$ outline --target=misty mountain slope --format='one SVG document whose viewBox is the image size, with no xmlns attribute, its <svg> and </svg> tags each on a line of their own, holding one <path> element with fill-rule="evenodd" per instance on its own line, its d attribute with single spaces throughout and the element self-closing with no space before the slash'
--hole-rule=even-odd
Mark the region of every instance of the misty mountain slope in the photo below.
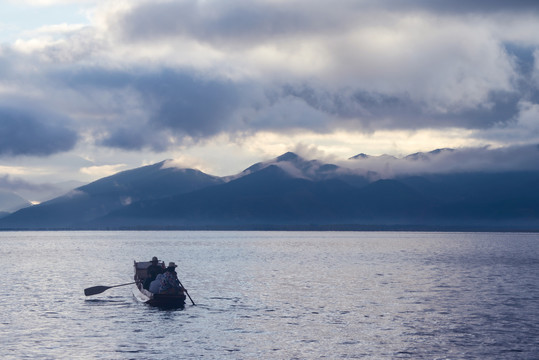
<svg viewBox="0 0 539 360">
<path fill-rule="evenodd" d="M 180 169 L 172 167 L 166 167 L 167 160 L 158 163 L 130 170 L 124 171 L 108 177 L 101 179 L 79 188 L 79 190 L 92 195 L 108 195 L 112 194 L 117 195 L 132 196 L 137 200 L 145 198 L 157 198 L 192 191 L 207 186 L 217 184 L 223 182 L 220 178 L 209 175 L 197 170 L 191 169 Z"/>
<path fill-rule="evenodd" d="M 164 162 L 122 172 L 96 181 L 76 189 L 70 193 L 35 206 L 23 209 L 0 220 L 0 228 L 67 228 L 81 224 L 103 216 L 111 211 L 141 200 L 150 199 L 169 196 L 191 191 L 222 182 L 219 178 L 208 175 L 196 170 L 187 169 L 163 168 Z"/>
<path fill-rule="evenodd" d="M 409 220 L 421 218 L 427 215 L 432 208 L 436 207 L 439 203 L 434 199 L 419 192 L 397 180 L 379 180 L 359 190 L 359 199 L 363 202 L 364 206 L 369 206 L 363 211 L 371 218 L 384 219 L 382 218 Z"/>
<path fill-rule="evenodd" d="M 527 171 L 507 172 L 491 173 L 481 172 L 446 174 L 432 174 L 421 177 L 417 176 L 401 178 L 399 180 L 424 195 L 440 200 L 440 204 L 431 208 L 428 222 L 432 223 L 468 226 L 480 224 L 486 226 L 496 227 L 519 224 L 526 224 L 532 227 L 539 222 L 539 172 Z"/>
<path fill-rule="evenodd" d="M 508 174 L 498 175 L 495 180 L 491 180 L 475 193 L 456 202 L 453 202 L 441 208 L 437 215 L 441 218 L 490 220 L 495 221 L 510 221 L 516 219 L 536 221 L 539 225 L 539 174 L 521 173 L 517 174 Z"/>
<path fill-rule="evenodd" d="M 434 226 L 439 225 L 464 226 L 483 225 L 497 226 L 500 219 L 521 220 L 526 224 L 533 224 L 539 217 L 537 209 L 539 205 L 538 178 L 536 173 L 519 174 L 513 173 L 490 174 L 486 173 L 473 173 L 412 177 L 395 180 L 380 180 L 363 187 L 356 187 L 337 179 L 315 181 L 303 178 L 281 164 L 269 164 L 227 183 L 174 197 L 141 202 L 121 209 L 100 220 L 94 224 L 131 226 L 144 224 L 150 226 L 206 226 L 210 225 L 245 226 L 254 224 L 265 225 L 349 224 Z"/>
<path fill-rule="evenodd" d="M 9 213 L 32 205 L 30 202 L 22 197 L 12 192 L 8 191 L 0 190 L 0 212 Z"/>
<path fill-rule="evenodd" d="M 458 203 L 463 201 L 474 202 L 489 202 L 493 199 L 500 199 L 525 198 L 536 199 L 539 194 L 539 172 L 514 172 L 492 173 L 479 172 L 450 174 L 432 174 L 420 176 L 398 177 L 398 181 L 404 183 L 425 196 L 433 197 L 447 203 Z"/>
<path fill-rule="evenodd" d="M 249 167 L 239 174 L 230 178 L 233 179 L 253 173 L 257 172 L 269 166 L 278 166 L 290 175 L 291 177 L 302 178 L 314 181 L 318 181 L 334 179 L 338 179 L 355 186 L 366 186 L 369 182 L 369 176 L 374 176 L 374 172 L 359 171 L 341 167 L 333 164 L 323 163 L 317 160 L 306 160 L 292 152 L 288 152 L 269 161 L 257 163 Z"/>
<path fill-rule="evenodd" d="M 253 224 L 323 224 L 352 223 L 363 220 L 371 222 L 389 216 L 393 219 L 411 219 L 421 213 L 415 209 L 424 209 L 430 202 L 406 186 L 396 181 L 382 180 L 363 188 L 357 188 L 337 179 L 315 181 L 293 177 L 283 169 L 274 164 L 227 183 L 174 197 L 140 202 L 118 210 L 94 222 L 94 225 L 109 226 L 115 224 L 126 226 L 140 225 L 155 226 L 184 226 L 201 224 L 210 225 L 234 225 L 241 226 Z"/>
<path fill-rule="evenodd" d="M 150 224 L 189 224 L 212 223 L 219 224 L 228 223 L 277 222 L 287 222 L 291 219 L 305 217 L 308 212 L 318 208 L 319 198 L 315 195 L 314 182 L 304 179 L 291 177 L 288 173 L 276 166 L 270 166 L 258 171 L 221 185 L 214 186 L 190 193 L 160 200 L 140 202 L 115 212 L 105 217 L 104 222 L 111 225 L 116 222 L 139 223 L 145 221 Z M 310 209 L 305 212 L 305 204 L 309 204 Z"/>
<path fill-rule="evenodd" d="M 111 229 L 157 227 L 201 228 L 216 227 L 229 228 L 284 228 L 326 225 L 397 227 L 436 229 L 440 227 L 456 229 L 539 229 L 539 171 L 529 171 L 437 173 L 400 177 L 369 182 L 367 173 L 313 160 L 306 160 L 293 153 L 287 153 L 272 160 L 256 164 L 235 176 L 220 178 L 208 175 L 196 170 L 169 168 L 164 162 L 119 173 L 78 188 L 67 194 L 44 203 L 24 209 L 0 219 L 0 229 L 54 229 L 61 228 L 92 229 L 107 228 Z"/>
<path fill-rule="evenodd" d="M 293 177 L 279 167 L 272 165 L 256 172 L 221 185 L 214 186 L 193 192 L 164 199 L 139 202 L 112 213 L 104 218 L 104 222 L 108 224 L 125 221 L 119 219 L 131 219 L 133 223 L 141 222 L 175 224 L 180 223 L 184 224 L 210 222 L 221 223 L 230 221 L 237 222 L 248 222 L 262 219 L 273 222 L 277 220 L 285 221 L 291 217 L 296 218 L 302 214 L 304 203 L 312 204 L 318 200 L 312 195 L 312 181 Z"/>
</svg>

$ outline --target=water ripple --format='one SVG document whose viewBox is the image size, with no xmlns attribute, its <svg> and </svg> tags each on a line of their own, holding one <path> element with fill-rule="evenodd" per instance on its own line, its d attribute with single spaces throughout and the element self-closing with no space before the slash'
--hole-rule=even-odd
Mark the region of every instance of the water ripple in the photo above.
<svg viewBox="0 0 539 360">
<path fill-rule="evenodd" d="M 0 232 L 3 256 L 18 260 L 16 264 L 4 268 L 0 286 L 12 290 L 1 294 L 0 337 L 2 359 L 166 359 L 189 358 L 220 359 L 305 359 L 318 358 L 337 359 L 446 359 L 533 359 L 536 355 L 539 332 L 539 234 L 374 233 L 244 232 Z M 154 254 L 179 263 L 181 278 L 197 305 L 178 309 L 157 309 L 137 302 L 127 287 L 111 289 L 93 297 L 84 297 L 81 289 L 99 284 L 121 284 L 130 281 L 132 259 L 147 259 Z"/>
</svg>

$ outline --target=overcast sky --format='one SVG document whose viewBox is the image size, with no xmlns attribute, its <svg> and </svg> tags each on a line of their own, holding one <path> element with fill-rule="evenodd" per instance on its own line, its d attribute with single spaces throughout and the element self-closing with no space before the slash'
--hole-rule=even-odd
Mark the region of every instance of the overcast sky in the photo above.
<svg viewBox="0 0 539 360">
<path fill-rule="evenodd" d="M 35 186 L 68 180 L 89 181 L 123 170 L 168 159 L 216 175 L 234 175 L 252 164 L 293 150 L 310 158 L 346 159 L 360 153 L 401 156 L 441 148 L 465 148 L 468 153 L 500 152 L 504 149 L 537 149 L 539 134 L 539 1 L 457 0 L 343 0 L 339 1 L 297 0 L 150 0 L 101 1 L 47 0 L 7 0 L 0 3 L 0 169 L 0 187 Z"/>
</svg>

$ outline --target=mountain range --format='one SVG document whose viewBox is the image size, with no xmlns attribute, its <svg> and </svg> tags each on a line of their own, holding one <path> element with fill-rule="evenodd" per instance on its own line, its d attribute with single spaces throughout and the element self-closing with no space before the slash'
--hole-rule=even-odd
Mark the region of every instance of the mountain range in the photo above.
<svg viewBox="0 0 539 360">
<path fill-rule="evenodd" d="M 386 178 L 373 171 L 354 169 L 314 160 L 308 160 L 289 152 L 269 161 L 256 163 L 235 176 L 220 177 L 209 175 L 197 170 L 176 168 L 168 161 L 118 173 L 77 188 L 66 194 L 40 204 L 26 207 L 0 219 L 0 229 L 253 229 L 323 229 L 346 230 L 375 229 L 446 230 L 504 230 L 535 231 L 539 229 L 539 171 L 471 171 L 451 173 L 431 173 L 419 175 L 402 175 Z M 453 150 L 441 149 L 433 152 L 413 154 L 408 160 L 413 161 Z M 369 155 L 359 154 L 348 161 L 360 161 Z"/>
</svg>

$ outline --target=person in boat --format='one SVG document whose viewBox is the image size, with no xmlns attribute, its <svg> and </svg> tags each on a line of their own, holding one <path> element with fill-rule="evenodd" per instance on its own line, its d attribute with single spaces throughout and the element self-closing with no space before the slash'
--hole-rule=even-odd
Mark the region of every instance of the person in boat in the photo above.
<svg viewBox="0 0 539 360">
<path fill-rule="evenodd" d="M 163 266 L 159 265 L 159 261 L 157 257 L 155 256 L 151 259 L 151 264 L 148 266 L 147 271 L 147 276 L 144 282 L 143 287 L 148 290 L 152 281 L 156 279 L 157 275 L 162 274 L 164 271 Z"/>
<path fill-rule="evenodd" d="M 168 266 L 163 274 L 160 285 L 159 292 L 161 294 L 179 294 L 183 292 L 183 288 L 181 286 L 175 270 L 177 266 L 174 262 L 170 262 Z"/>
<path fill-rule="evenodd" d="M 162 274 L 158 274 L 155 279 L 151 282 L 148 290 L 154 294 L 159 293 L 160 288 L 162 279 L 164 275 Z"/>
</svg>

